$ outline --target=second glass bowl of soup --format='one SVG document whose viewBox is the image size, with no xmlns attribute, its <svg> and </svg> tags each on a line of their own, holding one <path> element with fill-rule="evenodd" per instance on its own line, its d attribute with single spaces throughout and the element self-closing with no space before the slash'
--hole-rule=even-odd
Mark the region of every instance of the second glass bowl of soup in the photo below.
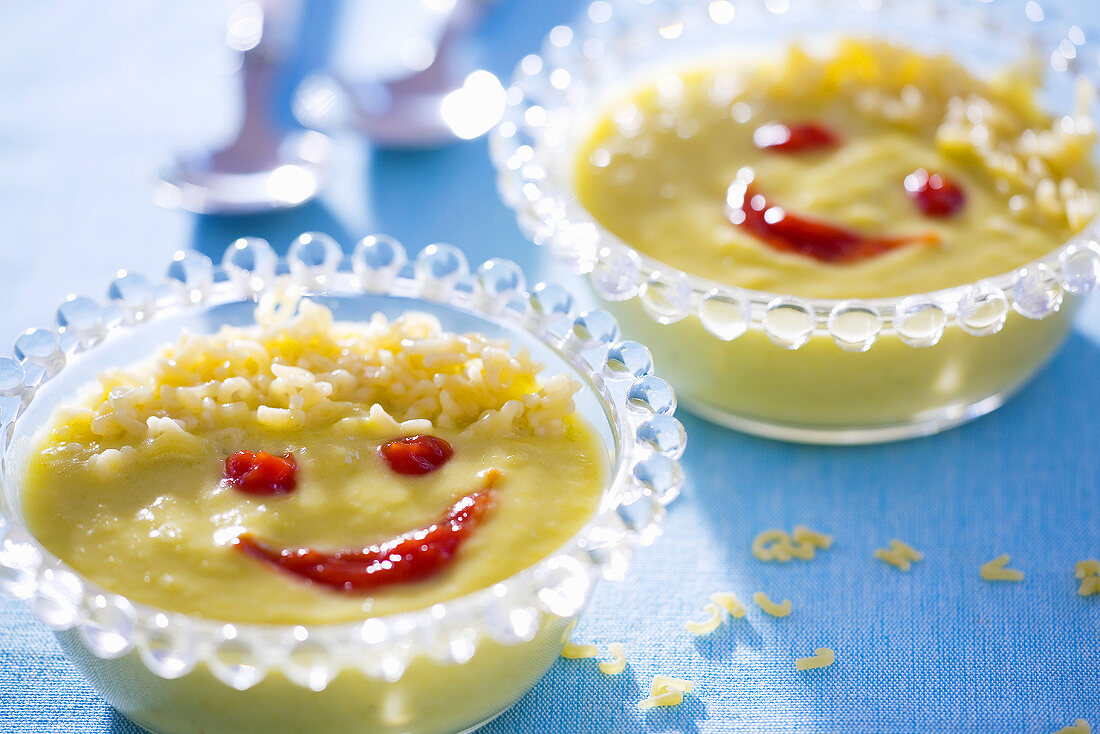
<svg viewBox="0 0 1100 734">
<path fill-rule="evenodd" d="M 591 4 L 579 23 L 553 29 L 541 53 L 522 60 L 509 95 L 508 112 L 491 139 L 501 192 L 528 236 L 585 275 L 630 336 L 647 342 L 688 406 L 706 417 L 749 432 L 785 439 L 827 443 L 875 442 L 931 433 L 991 411 L 1028 380 L 1062 344 L 1081 299 L 1100 278 L 1100 247 L 1096 246 L 1095 83 L 1085 75 L 1096 52 L 1081 29 L 1030 6 L 1027 14 L 983 2 L 859 3 L 607 3 Z"/>
<path fill-rule="evenodd" d="M 0 590 L 26 600 L 87 680 L 123 715 L 155 732 L 452 732 L 474 728 L 509 707 L 554 664 L 597 579 L 622 576 L 634 545 L 654 539 L 666 504 L 678 494 L 685 435 L 672 414 L 676 400 L 642 345 L 619 339 L 615 321 L 603 311 L 578 312 L 563 288 L 541 284 L 529 290 L 514 263 L 492 259 L 470 274 L 461 250 L 432 244 L 408 264 L 402 246 L 385 237 L 367 237 L 347 260 L 329 237 L 308 233 L 281 262 L 263 240 L 238 240 L 217 269 L 199 253 L 179 253 L 160 286 L 130 273 L 112 283 L 107 306 L 76 296 L 59 308 L 57 329 L 30 329 L 16 343 L 15 356 L 0 358 Z M 428 467 L 384 447 L 429 429 L 448 440 L 447 452 L 422 451 Z M 320 559 L 297 547 L 341 548 L 392 535 L 391 520 L 403 540 L 373 561 L 350 550 Z M 551 443 L 566 452 L 546 454 L 559 481 L 548 486 L 522 461 Z M 413 573 L 386 588 L 369 586 L 388 563 Z M 438 556 L 448 563 L 437 575 L 420 576 L 409 566 Z M 497 430 L 522 416 L 533 418 L 527 439 Z M 267 451 L 256 474 L 236 472 L 226 456 L 250 461 Z M 402 382 L 401 365 L 436 377 Z M 443 521 L 429 522 L 476 485 L 479 491 L 459 499 Z M 479 413 L 477 396 L 502 403 Z M 250 552 L 237 552 L 247 536 L 260 540 Z M 487 506 L 477 505 L 481 490 L 495 494 Z M 262 545 L 293 549 L 264 555 Z"/>
</svg>

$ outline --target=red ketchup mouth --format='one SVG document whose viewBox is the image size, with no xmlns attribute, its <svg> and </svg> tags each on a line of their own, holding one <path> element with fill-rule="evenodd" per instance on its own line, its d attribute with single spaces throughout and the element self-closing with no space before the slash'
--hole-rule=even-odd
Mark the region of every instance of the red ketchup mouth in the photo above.
<svg viewBox="0 0 1100 734">
<path fill-rule="evenodd" d="M 256 538 L 250 532 L 239 535 L 233 545 L 248 556 L 300 578 L 340 591 L 359 593 L 371 591 L 388 585 L 422 580 L 437 574 L 447 566 L 462 544 L 483 521 L 493 504 L 493 489 L 500 480 L 500 471 L 490 469 L 482 474 L 483 486 L 455 502 L 439 520 L 425 527 L 409 531 L 383 542 L 361 548 L 325 551 L 308 548 L 277 548 Z"/>
<path fill-rule="evenodd" d="M 750 233 L 764 243 L 778 250 L 797 253 L 827 263 L 839 264 L 859 262 L 911 244 L 936 244 L 940 239 L 934 232 L 913 236 L 868 236 L 852 230 L 792 213 L 771 201 L 756 189 L 751 170 L 744 169 L 727 191 L 727 216 L 734 225 Z"/>
</svg>

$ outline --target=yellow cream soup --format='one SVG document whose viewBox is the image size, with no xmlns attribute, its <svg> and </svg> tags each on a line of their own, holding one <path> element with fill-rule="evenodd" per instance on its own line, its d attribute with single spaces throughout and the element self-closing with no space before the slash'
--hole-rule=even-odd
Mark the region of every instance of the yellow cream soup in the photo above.
<svg viewBox="0 0 1100 734">
<path fill-rule="evenodd" d="M 30 529 L 45 546 L 88 578 L 135 601 L 203 617 L 254 623 L 324 623 L 421 608 L 498 582 L 545 557 L 576 533 L 595 511 L 603 487 L 606 454 L 592 426 L 574 413 L 571 396 L 580 386 L 561 375 L 540 385 L 534 380 L 539 368 L 523 351 L 513 356 L 505 343 L 442 332 L 432 318 L 415 314 L 389 323 L 378 316 L 368 327 L 332 323 L 329 311 L 305 301 L 300 315 L 286 323 L 250 330 L 226 329 L 214 336 L 188 336 L 151 363 L 103 376 L 96 392 L 79 405 L 61 411 L 27 468 L 22 505 Z M 232 542 L 244 531 L 278 548 L 359 549 L 441 521 L 455 501 L 485 487 L 487 469 L 500 472 L 491 507 L 442 570 L 425 580 L 389 584 L 361 593 L 339 591 L 290 574 L 241 552 Z M 298 466 L 296 490 L 280 496 L 249 496 L 223 480 L 224 457 L 239 450 L 292 453 Z M 446 439 L 455 453 L 440 469 L 420 476 L 397 474 L 378 452 L 384 442 L 416 433 Z"/>
<path fill-rule="evenodd" d="M 1036 105 L 1036 79 L 1020 69 L 989 81 L 976 78 L 947 56 L 929 57 L 881 42 L 848 39 L 823 56 L 810 56 L 795 46 L 778 60 L 750 63 L 741 60 L 662 75 L 606 107 L 581 146 L 575 165 L 575 186 L 580 203 L 605 227 L 638 250 L 684 271 L 742 287 L 813 297 L 887 297 L 940 289 L 1009 271 L 1049 252 L 1085 225 L 1097 210 L 1093 123 L 1085 114 L 1054 120 Z M 732 224 L 726 209 L 728 190 L 740 172 L 751 175 L 754 187 L 784 211 L 872 238 L 905 238 L 914 242 L 885 253 L 849 262 L 828 262 L 767 244 L 752 232 Z M 906 178 L 920 169 L 941 175 L 961 187 L 966 200 L 956 215 L 926 216 L 906 191 Z M 820 124 L 837 137 L 837 144 L 794 153 L 759 147 L 753 136 L 769 124 Z"/>
</svg>

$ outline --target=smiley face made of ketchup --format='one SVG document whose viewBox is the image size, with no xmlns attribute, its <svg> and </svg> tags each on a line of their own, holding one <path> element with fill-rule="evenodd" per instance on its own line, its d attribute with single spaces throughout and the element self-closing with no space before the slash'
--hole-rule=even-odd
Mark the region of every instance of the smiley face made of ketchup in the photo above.
<svg viewBox="0 0 1100 734">
<path fill-rule="evenodd" d="M 764 243 L 776 249 L 796 253 L 829 263 L 847 263 L 869 258 L 911 244 L 936 244 L 940 239 L 933 233 L 904 236 L 870 236 L 820 220 L 811 219 L 788 211 L 767 198 L 756 186 L 754 170 L 744 167 L 727 191 L 726 212 L 732 224 L 750 233 Z M 841 136 L 818 122 L 787 123 L 772 122 L 757 128 L 752 138 L 758 149 L 785 155 L 797 155 L 835 148 L 842 144 Z M 927 218 L 954 217 L 966 203 L 962 188 L 942 174 L 921 168 L 906 176 L 902 184 L 912 202 Z"/>
<path fill-rule="evenodd" d="M 441 571 L 451 560 L 463 542 L 480 524 L 493 505 L 493 490 L 502 477 L 497 469 L 488 469 L 480 474 L 481 486 L 454 502 L 436 522 L 361 548 L 324 551 L 311 548 L 280 548 L 245 531 L 235 539 L 232 546 L 248 556 L 296 577 L 344 592 L 363 593 L 388 585 L 425 579 Z M 264 452 L 238 451 L 225 459 L 222 482 L 238 491 L 253 496 L 280 496 L 293 492 L 297 485 L 298 466 L 291 452 L 278 457 Z M 448 441 L 429 435 L 415 435 L 392 440 L 379 447 L 379 455 L 394 473 L 406 475 L 424 475 L 440 469 L 454 454 Z"/>
</svg>

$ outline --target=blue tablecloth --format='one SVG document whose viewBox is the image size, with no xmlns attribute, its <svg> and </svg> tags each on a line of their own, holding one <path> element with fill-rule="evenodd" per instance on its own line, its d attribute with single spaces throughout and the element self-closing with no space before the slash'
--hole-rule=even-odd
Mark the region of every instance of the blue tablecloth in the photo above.
<svg viewBox="0 0 1100 734">
<path fill-rule="evenodd" d="M 671 509 L 666 532 L 657 544 L 639 553 L 625 583 L 602 585 L 575 636 L 580 642 L 627 644 L 628 672 L 612 679 L 597 673 L 593 662 L 561 660 L 534 690 L 486 731 L 503 732 L 1050 732 L 1081 717 L 1100 724 L 1100 597 L 1077 596 L 1073 562 L 1100 555 L 1100 384 L 1100 307 L 1088 305 L 1065 349 L 1031 386 L 995 414 L 939 436 L 899 444 L 860 448 L 821 448 L 781 444 L 739 435 L 681 413 L 690 437 L 684 495 Z M 190 245 L 215 257 L 237 235 L 260 235 L 281 249 L 301 230 L 329 230 L 346 248 L 367 231 L 391 232 L 413 248 L 441 239 L 463 245 L 474 262 L 497 254 L 517 259 L 533 279 L 562 276 L 520 234 L 495 192 L 484 140 L 430 152 L 376 152 L 354 139 L 341 140 L 337 177 L 323 199 L 294 211 L 258 217 L 197 217 L 156 208 L 149 200 L 149 178 L 171 151 L 215 142 L 232 132 L 238 103 L 220 43 L 225 6 L 220 2 L 83 4 L 72 2 L 6 4 L 0 36 L 0 343 L 10 343 L 25 326 L 52 324 L 56 306 L 72 290 L 98 297 L 119 267 L 159 276 L 171 252 Z M 0 732 L 137 732 L 82 681 L 23 605 L 0 601 Z M 580 3 L 507 0 L 493 6 L 482 30 L 482 64 L 503 76 L 555 24 L 570 21 Z M 681 628 L 716 589 L 732 589 L 746 599 L 758 588 L 793 602 L 794 614 L 778 621 L 758 611 L 696 640 Z M 836 534 L 836 544 L 811 563 L 760 564 L 749 553 L 749 540 L 760 530 L 800 523 Z M 689 678 L 698 686 L 680 707 L 640 713 L 634 705 L 656 672 Z M 925 551 L 928 557 L 905 575 L 871 558 L 872 551 L 897 536 Z M 990 584 L 978 578 L 978 566 L 1003 551 L 1027 576 L 1021 584 Z M 825 670 L 796 674 L 792 661 L 824 645 L 836 650 L 837 662 Z M 320 58 L 306 53 L 293 73 L 303 73 Z"/>
</svg>

